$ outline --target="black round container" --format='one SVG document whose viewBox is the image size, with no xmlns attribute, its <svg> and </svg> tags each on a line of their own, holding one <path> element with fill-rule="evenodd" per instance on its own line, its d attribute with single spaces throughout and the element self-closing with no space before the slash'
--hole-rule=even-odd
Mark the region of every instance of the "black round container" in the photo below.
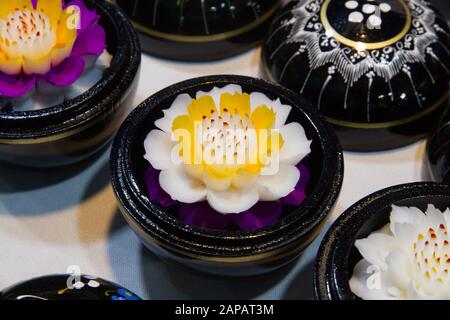
<svg viewBox="0 0 450 320">
<path fill-rule="evenodd" d="M 436 181 L 441 182 L 450 182 L 450 110 L 448 110 L 443 119 L 440 125 L 430 138 L 427 145 L 427 159 L 431 177 Z"/>
<path fill-rule="evenodd" d="M 85 0 L 86 5 L 101 16 L 100 23 L 106 31 L 107 50 L 114 56 L 111 65 L 105 72 L 101 80 L 88 91 L 74 99 L 52 107 L 36 111 L 14 112 L 0 112 L 0 161 L 5 161 L 20 165 L 36 167 L 48 167 L 65 165 L 79 161 L 90 156 L 98 151 L 109 142 L 119 125 L 130 111 L 137 82 L 141 58 L 140 46 L 137 34 L 123 12 L 115 6 L 104 0 Z"/>
<path fill-rule="evenodd" d="M 117 4 L 126 11 L 136 28 L 140 33 L 143 50 L 153 55 L 165 58 L 189 61 L 207 61 L 225 58 L 245 51 L 259 44 L 266 33 L 272 19 L 280 5 L 280 0 L 255 0 L 251 1 L 217 0 L 210 1 L 198 0 L 116 0 Z"/>
<path fill-rule="evenodd" d="M 281 11 L 275 20 L 263 47 L 262 60 L 262 71 L 268 79 L 286 86 L 310 100 L 335 128 L 344 149 L 354 151 L 374 151 L 394 148 L 409 144 L 426 136 L 432 129 L 449 103 L 450 45 L 449 29 L 445 18 L 426 2 L 418 0 L 360 0 L 356 1 L 338 0 L 299 0 L 288 3 Z M 372 14 L 365 13 L 374 10 Z"/>
<path fill-rule="evenodd" d="M 324 221 L 334 204 L 341 188 L 343 173 L 343 159 L 341 149 L 336 137 L 331 128 L 307 102 L 287 89 L 261 80 L 247 77 L 226 75 L 213 76 L 193 79 L 173 85 L 161 91 L 148 99 L 133 112 L 123 124 L 114 142 L 111 156 L 112 184 L 123 215 L 126 220 L 148 248 L 159 255 L 206 272 L 230 275 L 248 275 L 267 272 L 284 265 L 296 258 L 302 251 L 317 235 Z M 293 107 L 287 123 L 296 121 L 302 124 L 309 139 L 313 140 L 311 153 L 304 163 L 310 170 L 311 176 L 307 191 L 308 197 L 298 208 L 274 225 L 251 232 L 245 231 L 221 231 L 198 228 L 181 222 L 158 205 L 149 200 L 144 182 L 144 173 L 149 165 L 143 157 L 145 153 L 143 143 L 149 131 L 154 129 L 154 122 L 163 116 L 162 110 L 168 107 L 179 94 L 186 93 L 194 96 L 197 91 L 210 91 L 214 86 L 221 87 L 229 84 L 237 84 L 242 86 L 244 92 L 262 92 L 272 99 L 280 98 L 282 103 Z"/>
<path fill-rule="evenodd" d="M 350 289 L 349 282 L 355 266 L 362 258 L 354 244 L 356 240 L 364 238 L 388 224 L 392 205 L 417 207 L 425 211 L 429 203 L 443 211 L 450 206 L 450 185 L 430 183 L 411 183 L 388 188 L 370 195 L 359 201 L 343 213 L 332 226 L 321 244 L 317 257 L 315 271 L 315 288 L 316 298 L 323 300 L 354 300 L 359 299 Z"/>
<path fill-rule="evenodd" d="M 95 277 L 89 276 L 51 275 L 32 279 L 10 287 L 0 293 L 0 300 L 63 300 L 142 300 L 130 291 L 114 283 Z"/>
</svg>

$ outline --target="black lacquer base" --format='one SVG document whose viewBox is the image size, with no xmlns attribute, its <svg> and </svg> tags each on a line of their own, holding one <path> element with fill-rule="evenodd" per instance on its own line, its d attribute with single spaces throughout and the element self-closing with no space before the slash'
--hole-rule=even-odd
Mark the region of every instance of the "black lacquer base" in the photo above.
<svg viewBox="0 0 450 320">
<path fill-rule="evenodd" d="M 168 87 L 148 99 L 129 116 L 122 126 L 114 142 L 111 154 L 112 183 L 122 214 L 131 227 L 150 250 L 162 257 L 208 273 L 238 276 L 265 273 L 285 265 L 297 257 L 320 232 L 323 222 L 333 206 L 340 191 L 343 175 L 343 161 L 342 152 L 337 139 L 331 128 L 307 102 L 283 87 L 271 84 L 262 80 L 239 76 L 219 75 L 193 79 Z M 280 98 L 281 102 L 293 107 L 288 123 L 294 121 L 301 123 L 305 130 L 307 137 L 312 140 L 312 151 L 304 164 L 312 174 L 307 187 L 307 198 L 300 206 L 291 208 L 280 221 L 270 226 L 253 231 L 213 230 L 187 225 L 166 209 L 149 200 L 143 175 L 150 165 L 143 157 L 145 136 L 154 128 L 154 122 L 163 116 L 162 110 L 168 108 L 179 94 L 187 93 L 193 97 L 199 91 L 209 92 L 214 86 L 223 87 L 229 84 L 240 84 L 244 92 L 262 92 L 272 99 Z"/>
<path fill-rule="evenodd" d="M 371 233 L 378 230 L 388 224 L 392 205 L 402 206 L 417 207 L 425 212 L 428 205 L 431 204 L 443 211 L 450 206 L 450 185 L 433 183 L 412 183 L 392 187 L 379 191 L 364 198 L 345 211 L 336 221 L 325 236 L 318 253 L 316 262 L 314 283 L 315 287 L 316 298 L 322 300 L 355 300 L 359 299 L 350 289 L 349 281 L 355 266 L 362 258 L 354 244 L 357 239 L 366 238 Z"/>
<path fill-rule="evenodd" d="M 428 142 L 427 147 L 427 160 L 431 175 L 434 180 L 440 182 L 445 182 L 450 183 L 450 108 L 445 115 L 440 125 L 437 129 L 431 136 Z"/>
<path fill-rule="evenodd" d="M 118 285 L 100 278 L 88 276 L 52 275 L 33 279 L 17 284 L 6 289 L 0 293 L 0 300 L 26 300 L 30 301 L 47 300 L 68 300 L 72 301 L 81 300 L 142 300 L 130 291 Z"/>
<path fill-rule="evenodd" d="M 104 0 L 97 1 L 85 0 L 88 7 L 96 12 L 101 16 L 100 23 L 108 32 L 106 33 L 107 49 L 113 56 L 112 64 L 105 72 L 101 80 L 89 90 L 80 96 L 56 106 L 36 111 L 16 112 L 0 112 L 0 161 L 6 161 L 17 165 L 33 167 L 53 167 L 66 165 L 80 161 L 94 154 L 103 148 L 110 140 L 131 109 L 137 87 L 141 58 L 141 54 L 138 36 L 124 13 L 115 6 Z"/>
<path fill-rule="evenodd" d="M 181 1 L 171 0 L 167 1 L 153 0 L 142 1 L 136 0 L 116 0 L 117 5 L 124 9 L 139 32 L 143 50 L 148 53 L 159 57 L 184 61 L 208 61 L 221 59 L 241 53 L 258 45 L 266 34 L 272 19 L 280 4 L 279 0 L 249 1 L 242 1 L 231 3 L 224 0 L 209 1 L 205 3 L 198 1 Z"/>
</svg>

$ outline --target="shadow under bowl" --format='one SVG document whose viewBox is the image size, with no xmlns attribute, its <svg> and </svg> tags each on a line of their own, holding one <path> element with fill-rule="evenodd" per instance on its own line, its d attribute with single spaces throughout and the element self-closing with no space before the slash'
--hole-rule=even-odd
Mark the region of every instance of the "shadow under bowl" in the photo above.
<svg viewBox="0 0 450 320">
<path fill-rule="evenodd" d="M 372 194 L 359 201 L 343 213 L 332 226 L 326 235 L 320 247 L 316 261 L 314 282 L 316 298 L 322 300 L 355 300 L 360 299 L 350 289 L 349 281 L 353 273 L 354 267 L 362 258 L 354 244 L 356 240 L 368 237 L 371 233 L 380 229 L 390 222 L 391 205 L 416 207 L 426 212 L 428 204 L 432 204 L 440 210 L 444 210 L 450 206 L 450 185 L 433 183 L 411 183 L 391 187 Z"/>
<path fill-rule="evenodd" d="M 0 300 L 68 300 L 72 301 L 77 300 L 142 300 L 130 291 L 114 283 L 95 277 L 83 275 L 81 276 L 62 275 L 54 275 L 39 277 L 11 286 L 0 293 Z M 69 284 L 74 287 L 69 288 Z"/>
<path fill-rule="evenodd" d="M 300 97 L 289 90 L 262 80 L 242 76 L 218 75 L 193 79 L 170 86 L 151 97 L 138 107 L 125 121 L 114 141 L 111 157 L 112 183 L 124 217 L 146 246 L 159 255 L 179 262 L 190 267 L 211 273 L 233 275 L 245 275 L 263 273 L 281 267 L 296 258 L 307 245 L 317 236 L 324 220 L 333 206 L 341 188 L 343 175 L 343 158 L 341 149 L 337 139 L 330 126 Z M 154 122 L 163 116 L 162 110 L 168 108 L 179 94 L 186 93 L 194 97 L 197 91 L 209 91 L 215 87 L 222 87 L 230 84 L 239 84 L 245 92 L 262 92 L 272 99 L 280 98 L 281 102 L 293 107 L 287 122 L 298 121 L 305 129 L 307 137 L 312 141 L 312 152 L 303 163 L 311 171 L 311 178 L 306 190 L 308 196 L 304 202 L 290 211 L 276 224 L 254 231 L 214 230 L 198 228 L 184 223 L 177 219 L 170 212 L 149 200 L 144 182 L 144 174 L 150 165 L 144 158 L 144 139 L 154 127 Z"/>
<path fill-rule="evenodd" d="M 106 31 L 107 51 L 113 55 L 111 65 L 104 73 L 102 79 L 86 92 L 72 100 L 68 100 L 58 105 L 36 111 L 10 112 L 0 112 L 0 161 L 5 161 L 18 165 L 34 167 L 53 167 L 66 165 L 77 162 L 90 156 L 102 149 L 111 139 L 117 129 L 128 114 L 134 98 L 141 61 L 141 53 L 138 35 L 125 15 L 119 8 L 104 0 L 84 0 L 89 9 L 94 10 L 100 15 L 100 23 Z"/>
</svg>

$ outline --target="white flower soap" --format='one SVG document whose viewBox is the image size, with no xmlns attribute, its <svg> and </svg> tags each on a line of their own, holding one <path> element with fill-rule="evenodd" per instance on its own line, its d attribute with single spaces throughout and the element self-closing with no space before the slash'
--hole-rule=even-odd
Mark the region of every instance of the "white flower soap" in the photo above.
<svg viewBox="0 0 450 320">
<path fill-rule="evenodd" d="M 387 299 L 391 300 L 450 299 L 450 248 L 448 231 L 450 227 L 450 209 L 443 212 L 437 209 L 433 205 L 429 205 L 425 213 L 414 207 L 404 207 L 392 206 L 392 210 L 389 224 L 380 230 L 372 233 L 367 238 L 355 241 L 355 245 L 364 258 L 356 264 L 350 282 L 351 290 L 359 297 L 366 300 L 376 300 Z"/>
<path fill-rule="evenodd" d="M 173 200 L 188 204 L 206 201 L 217 212 L 224 214 L 238 214 L 250 209 L 260 201 L 276 201 L 290 194 L 294 189 L 301 178 L 299 170 L 296 166 L 311 152 L 311 145 L 301 124 L 294 122 L 286 123 L 293 107 L 281 103 L 280 99 L 273 100 L 259 92 L 245 93 L 239 85 L 229 85 L 222 88 L 214 88 L 209 92 L 197 92 L 195 100 L 187 94 L 180 94 L 169 109 L 164 110 L 164 117 L 155 122 L 157 129 L 151 130 L 144 142 L 146 152 L 145 157 L 155 169 L 160 170 L 159 181 L 162 189 L 170 195 Z"/>
</svg>

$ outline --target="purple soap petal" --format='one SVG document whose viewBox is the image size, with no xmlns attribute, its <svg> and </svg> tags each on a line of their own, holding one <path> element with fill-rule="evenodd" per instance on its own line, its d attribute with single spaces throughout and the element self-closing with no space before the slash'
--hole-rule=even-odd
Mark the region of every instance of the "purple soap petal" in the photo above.
<svg viewBox="0 0 450 320">
<path fill-rule="evenodd" d="M 230 220 L 233 215 L 224 215 L 217 212 L 211 208 L 207 202 L 201 202 L 190 204 L 180 203 L 179 218 L 187 224 L 203 228 L 221 230 L 225 229 Z"/>
<path fill-rule="evenodd" d="M 80 10 L 80 17 L 81 19 L 80 24 L 80 28 L 78 31 L 79 35 L 83 33 L 88 30 L 91 26 L 97 23 L 100 17 L 101 16 L 97 15 L 95 11 L 90 11 L 82 0 L 76 0 L 68 3 L 67 4 L 64 8 L 66 8 L 70 6 L 77 6 Z"/>
<path fill-rule="evenodd" d="M 150 200 L 155 202 L 166 208 L 171 206 L 176 203 L 161 187 L 159 183 L 159 179 L 160 171 L 150 167 L 145 173 L 145 182 Z"/>
<path fill-rule="evenodd" d="M 289 195 L 285 197 L 280 199 L 279 202 L 284 205 L 290 205 L 299 206 L 306 198 L 306 186 L 310 178 L 310 173 L 307 167 L 302 164 L 296 165 L 300 172 L 300 178 L 296 186 L 294 191 L 292 191 Z"/>
<path fill-rule="evenodd" d="M 85 32 L 79 35 L 77 39 L 74 44 L 71 55 L 73 57 L 80 57 L 86 55 L 94 55 L 99 56 L 103 52 L 106 47 L 106 35 L 104 30 L 102 26 L 97 25 L 93 25 Z"/>
<path fill-rule="evenodd" d="M 62 87 L 71 85 L 78 80 L 84 71 L 85 65 L 84 59 L 75 57 L 69 57 L 56 67 L 52 68 L 50 72 L 43 76 L 49 83 L 55 86 Z"/>
<path fill-rule="evenodd" d="M 259 202 L 249 210 L 245 212 L 240 214 L 232 215 L 233 221 L 243 230 L 252 231 L 272 225 L 279 221 L 282 213 L 282 205 L 277 202 Z"/>
<path fill-rule="evenodd" d="M 11 76 L 0 72 L 0 96 L 11 98 L 17 98 L 22 96 L 26 94 L 30 90 L 35 87 L 36 83 L 36 76 L 33 75 L 31 76 L 24 75 L 24 74 L 16 76 Z"/>
</svg>

